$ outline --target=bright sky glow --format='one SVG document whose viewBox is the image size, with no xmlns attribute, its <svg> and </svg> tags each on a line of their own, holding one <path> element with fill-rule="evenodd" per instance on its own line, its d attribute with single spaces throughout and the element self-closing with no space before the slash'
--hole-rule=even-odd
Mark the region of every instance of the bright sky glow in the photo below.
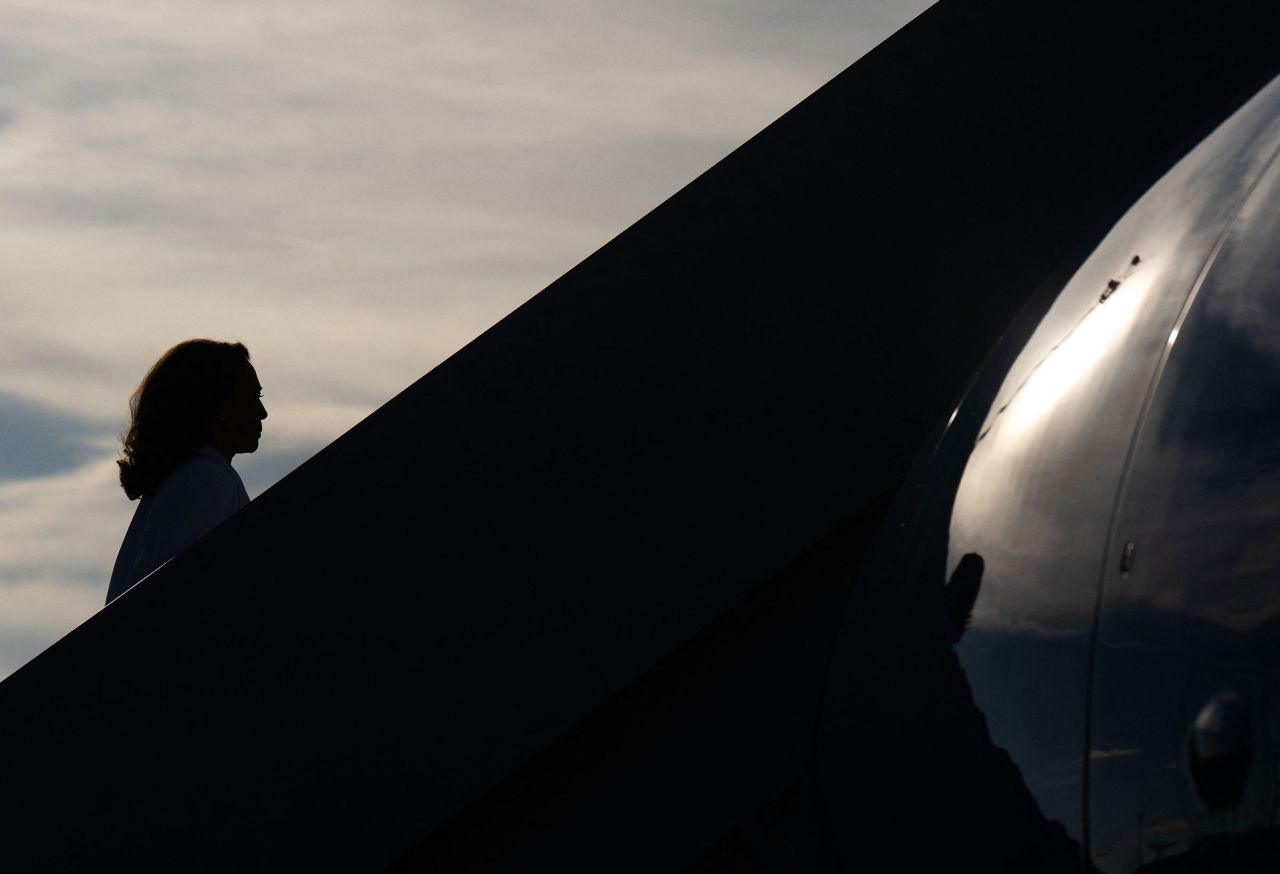
<svg viewBox="0 0 1280 874">
<path fill-rule="evenodd" d="M 100 607 L 112 563 L 133 509 L 115 483 L 116 436 L 124 423 L 126 399 L 148 366 L 169 345 L 192 336 L 242 340 L 252 350 L 270 412 L 259 453 L 235 459 L 253 497 L 616 234 L 923 10 L 921 0 L 799 0 L 784 7 L 758 0 L 634 3 L 548 0 L 538 3 L 398 2 L 141 0 L 124 6 L 79 0 L 0 0 L 0 350 L 0 678 L 8 674 Z"/>
</svg>

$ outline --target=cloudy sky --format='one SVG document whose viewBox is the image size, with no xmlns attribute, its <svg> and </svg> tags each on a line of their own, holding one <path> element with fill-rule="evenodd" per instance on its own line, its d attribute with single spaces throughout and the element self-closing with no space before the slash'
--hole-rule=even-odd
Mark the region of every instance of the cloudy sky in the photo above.
<svg viewBox="0 0 1280 874">
<path fill-rule="evenodd" d="M 641 4 L 607 0 L 336 2 L 329 0 L 139 0 L 123 5 L 84 0 L 0 0 L 0 547 L 0 677 L 6 676 L 101 607 L 116 550 L 134 509 L 117 486 L 114 462 L 129 395 L 149 365 L 172 343 L 194 336 L 241 340 L 254 354 L 270 414 L 259 453 L 235 461 L 254 497 L 922 11 L 924 0 L 654 0 Z"/>
</svg>

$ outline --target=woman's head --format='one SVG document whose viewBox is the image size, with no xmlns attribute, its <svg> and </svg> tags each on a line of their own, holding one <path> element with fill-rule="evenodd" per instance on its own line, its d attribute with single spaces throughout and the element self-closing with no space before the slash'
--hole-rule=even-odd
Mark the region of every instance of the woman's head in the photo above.
<svg viewBox="0 0 1280 874">
<path fill-rule="evenodd" d="M 189 454 L 203 441 L 211 444 L 229 459 L 233 453 L 254 451 L 266 412 L 258 399 L 260 388 L 245 345 L 201 339 L 192 339 L 174 346 L 155 363 L 130 399 L 130 422 L 123 435 L 123 456 L 118 462 L 122 487 L 131 500 L 152 494 L 185 456 Z"/>
</svg>

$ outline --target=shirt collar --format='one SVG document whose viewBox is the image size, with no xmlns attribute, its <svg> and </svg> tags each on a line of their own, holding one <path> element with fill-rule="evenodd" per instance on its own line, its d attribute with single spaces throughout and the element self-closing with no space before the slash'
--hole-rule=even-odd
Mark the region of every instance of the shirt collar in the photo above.
<svg viewBox="0 0 1280 874">
<path fill-rule="evenodd" d="M 207 456 L 215 459 L 225 467 L 231 468 L 230 462 L 216 449 L 206 442 L 201 441 L 196 447 L 192 454 L 195 455 Z"/>
</svg>

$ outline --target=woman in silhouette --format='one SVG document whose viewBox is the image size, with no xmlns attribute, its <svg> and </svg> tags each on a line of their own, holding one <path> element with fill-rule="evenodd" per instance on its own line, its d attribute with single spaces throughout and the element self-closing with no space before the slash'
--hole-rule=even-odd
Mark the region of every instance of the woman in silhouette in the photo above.
<svg viewBox="0 0 1280 874">
<path fill-rule="evenodd" d="M 121 486 L 130 500 L 141 499 L 116 558 L 107 596 L 108 603 L 248 503 L 249 499 L 239 476 L 230 463 L 234 454 L 255 452 L 267 413 L 261 401 L 261 386 L 245 345 L 194 338 L 174 346 L 154 364 L 130 400 L 130 423 L 122 436 L 124 456 L 118 460 Z"/>
</svg>

